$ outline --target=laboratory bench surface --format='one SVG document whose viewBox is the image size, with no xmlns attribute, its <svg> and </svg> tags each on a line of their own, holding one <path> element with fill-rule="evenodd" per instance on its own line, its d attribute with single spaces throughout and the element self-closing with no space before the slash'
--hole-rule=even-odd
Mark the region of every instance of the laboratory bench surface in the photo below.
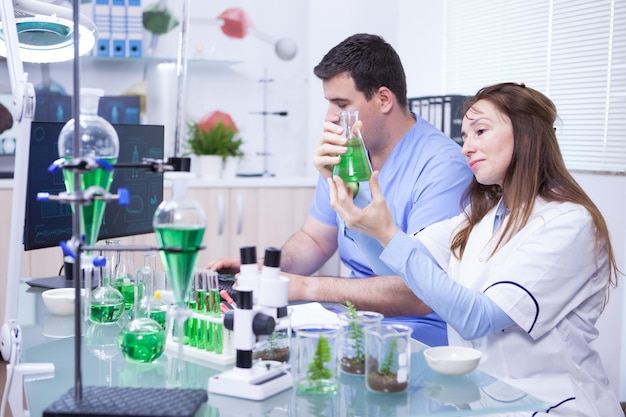
<svg viewBox="0 0 626 417">
<path fill-rule="evenodd" d="M 365 387 L 364 378 L 341 373 L 338 393 L 333 396 L 298 394 L 293 387 L 262 401 L 247 400 L 210 393 L 207 400 L 198 411 L 197 416 L 323 416 L 328 417 L 358 415 L 380 416 L 384 415 L 407 416 L 447 416 L 484 415 L 541 408 L 539 400 L 477 370 L 463 376 L 445 376 L 437 374 L 426 365 L 423 355 L 424 346 L 414 340 L 408 392 L 400 394 L 381 394 L 368 391 Z M 53 378 L 28 381 L 23 384 L 31 417 L 41 416 L 44 410 L 74 387 L 74 316 L 57 316 L 49 314 L 41 299 L 42 289 L 30 287 L 22 282 L 20 289 L 18 320 L 23 332 L 22 363 L 54 363 L 55 369 Z M 170 388 L 177 369 L 176 354 L 167 350 L 156 362 L 149 364 L 128 363 L 122 358 L 117 346 L 117 334 L 120 328 L 118 324 L 100 325 L 82 326 L 82 386 L 108 386 Z M 182 376 L 175 384 L 181 388 L 207 389 L 209 378 L 231 367 L 185 358 Z"/>
<path fill-rule="evenodd" d="M 212 180 L 197 178 L 190 180 L 189 185 L 195 188 L 267 188 L 314 187 L 317 183 L 319 177 L 282 177 L 278 176 L 274 177 L 251 176 L 249 177 L 237 177 L 230 179 L 220 179 Z M 0 189 L 13 189 L 13 179 L 0 179 Z M 169 186 L 169 181 L 165 179 L 164 184 L 165 188 Z"/>
</svg>

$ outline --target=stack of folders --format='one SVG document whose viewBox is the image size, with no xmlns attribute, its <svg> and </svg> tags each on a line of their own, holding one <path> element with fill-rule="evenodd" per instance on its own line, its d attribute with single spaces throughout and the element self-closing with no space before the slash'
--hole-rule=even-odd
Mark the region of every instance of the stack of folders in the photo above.
<svg viewBox="0 0 626 417">
<path fill-rule="evenodd" d="M 93 19 L 98 31 L 98 42 L 93 54 L 98 56 L 123 58 L 128 57 L 138 58 L 142 56 L 143 22 L 142 24 L 142 0 L 93 0 Z"/>
<path fill-rule="evenodd" d="M 461 129 L 463 104 L 467 97 L 464 95 L 446 95 L 442 96 L 429 96 L 410 98 L 408 99 L 409 105 L 409 109 L 414 113 L 432 124 L 457 143 L 462 146 Z"/>
</svg>

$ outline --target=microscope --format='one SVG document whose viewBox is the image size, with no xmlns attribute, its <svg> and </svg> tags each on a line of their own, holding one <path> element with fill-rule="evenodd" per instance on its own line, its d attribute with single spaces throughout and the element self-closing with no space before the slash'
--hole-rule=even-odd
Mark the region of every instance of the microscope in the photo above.
<svg viewBox="0 0 626 417">
<path fill-rule="evenodd" d="M 288 297 L 288 279 L 280 275 L 280 250 L 275 248 L 266 249 L 263 268 L 259 277 L 257 262 L 256 247 L 249 246 L 240 248 L 241 269 L 236 290 L 239 292 L 239 307 L 227 313 L 224 318 L 224 327 L 234 331 L 234 344 L 236 351 L 236 362 L 234 368 L 211 377 L 208 383 L 208 392 L 253 400 L 263 400 L 293 386 L 293 380 L 288 364 L 276 361 L 253 361 L 253 352 L 256 342 L 271 335 L 278 326 L 283 326 L 285 321 L 289 320 L 287 311 Z"/>
</svg>

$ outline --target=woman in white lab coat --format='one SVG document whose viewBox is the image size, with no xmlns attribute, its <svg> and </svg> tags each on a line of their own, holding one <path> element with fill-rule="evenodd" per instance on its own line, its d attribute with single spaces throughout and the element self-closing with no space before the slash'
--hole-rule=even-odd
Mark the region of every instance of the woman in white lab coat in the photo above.
<svg viewBox="0 0 626 417">
<path fill-rule="evenodd" d="M 589 344 L 598 334 L 595 324 L 607 300 L 609 288 L 617 282 L 618 271 L 605 221 L 597 208 L 568 172 L 562 158 L 553 126 L 557 116 L 555 105 L 545 95 L 522 84 L 505 83 L 483 88 L 465 103 L 462 127 L 463 152 L 475 176 L 466 193 L 469 203 L 463 214 L 428 227 L 412 236 L 405 235 L 394 224 L 374 174 L 371 181 L 372 203 L 361 210 L 353 204 L 351 193 L 339 179 L 329 180 L 332 205 L 349 227 L 375 237 L 385 248 L 380 258 L 404 278 L 410 288 L 448 323 L 449 344 L 475 347 L 483 352 L 480 369 L 544 400 L 548 408 L 519 415 L 601 417 L 623 415 L 597 353 Z"/>
</svg>

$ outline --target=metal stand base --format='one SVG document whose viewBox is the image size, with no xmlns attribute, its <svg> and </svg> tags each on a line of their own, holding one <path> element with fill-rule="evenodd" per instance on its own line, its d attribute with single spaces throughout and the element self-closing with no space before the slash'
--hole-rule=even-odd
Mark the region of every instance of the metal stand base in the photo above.
<svg viewBox="0 0 626 417">
<path fill-rule="evenodd" d="M 134 388 L 127 387 L 89 386 L 83 388 L 82 400 L 77 401 L 72 388 L 43 412 L 43 417 L 70 416 L 85 416 L 98 417 L 121 416 L 154 417 L 193 417 L 203 403 L 208 400 L 207 390 L 201 389 Z"/>
<path fill-rule="evenodd" d="M 249 369 L 234 368 L 214 376 L 209 379 L 209 392 L 219 394 L 253 400 L 263 400 L 285 390 L 290 389 L 293 385 L 293 378 L 291 373 L 281 366 L 275 367 L 255 366 Z"/>
</svg>

